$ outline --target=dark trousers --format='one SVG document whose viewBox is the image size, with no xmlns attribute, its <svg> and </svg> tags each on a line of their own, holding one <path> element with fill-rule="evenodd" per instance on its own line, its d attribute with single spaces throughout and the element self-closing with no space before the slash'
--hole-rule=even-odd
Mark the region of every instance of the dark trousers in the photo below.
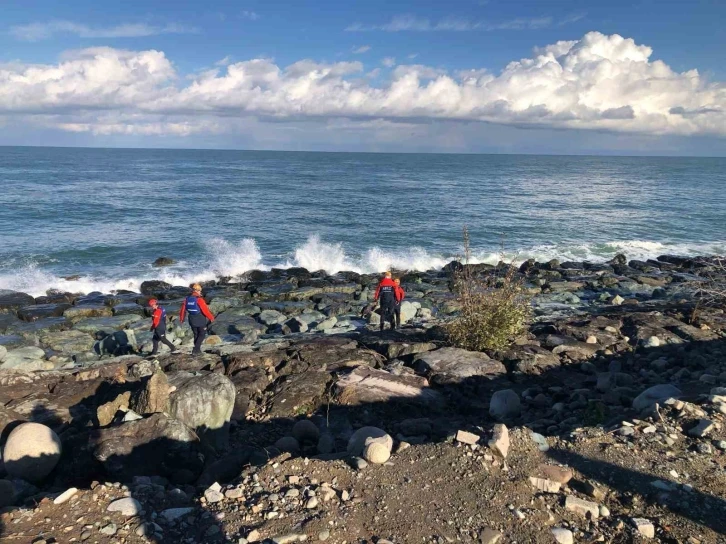
<svg viewBox="0 0 726 544">
<path fill-rule="evenodd" d="M 167 339 L 165 331 L 161 331 L 155 330 L 152 340 L 152 344 L 153 346 L 151 354 L 153 355 L 157 354 L 159 345 L 160 342 L 169 347 L 171 351 L 176 351 L 177 348 Z"/>
<path fill-rule="evenodd" d="M 400 304 L 396 304 L 394 308 L 395 322 L 395 327 L 400 328 L 401 324 L 401 308 Z"/>
<path fill-rule="evenodd" d="M 206 326 L 192 326 L 193 335 L 194 339 L 194 347 L 191 354 L 201 354 L 201 347 L 204 340 L 206 336 Z"/>
<path fill-rule="evenodd" d="M 384 330 L 386 320 L 390 323 L 392 329 L 396 329 L 394 310 L 394 303 L 382 300 L 381 303 L 381 312 L 380 331 Z"/>
</svg>

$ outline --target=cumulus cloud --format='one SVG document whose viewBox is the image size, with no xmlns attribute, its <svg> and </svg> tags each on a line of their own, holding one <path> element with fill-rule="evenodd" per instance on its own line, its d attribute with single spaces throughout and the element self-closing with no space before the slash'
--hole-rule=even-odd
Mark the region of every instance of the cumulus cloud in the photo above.
<svg viewBox="0 0 726 544">
<path fill-rule="evenodd" d="M 72 34 L 82 38 L 123 38 L 144 37 L 163 34 L 175 34 L 194 33 L 199 32 L 196 28 L 173 23 L 162 26 L 156 26 L 143 23 L 123 24 L 110 27 L 93 27 L 70 21 L 59 20 L 47 22 L 39 22 L 11 27 L 9 31 L 15 38 L 26 41 L 38 41 L 50 38 L 57 34 Z"/>
<path fill-rule="evenodd" d="M 696 70 L 677 73 L 661 60 L 652 60 L 652 49 L 620 36 L 590 32 L 578 40 L 560 42 L 536 49 L 530 57 L 509 63 L 499 74 L 479 69 L 455 72 L 421 65 L 399 65 L 373 83 L 360 62 L 321 63 L 305 59 L 283 68 L 270 59 L 251 59 L 195 74 L 185 83 L 163 52 L 94 48 L 71 53 L 56 65 L 0 64 L 0 116 L 37 120 L 66 130 L 108 133 L 175 134 L 234 131 L 244 119 L 266 122 L 345 119 L 349 123 L 391 122 L 425 123 L 437 120 L 497 123 L 502 125 L 587 129 L 634 133 L 726 136 L 726 83 L 705 80 Z"/>
</svg>

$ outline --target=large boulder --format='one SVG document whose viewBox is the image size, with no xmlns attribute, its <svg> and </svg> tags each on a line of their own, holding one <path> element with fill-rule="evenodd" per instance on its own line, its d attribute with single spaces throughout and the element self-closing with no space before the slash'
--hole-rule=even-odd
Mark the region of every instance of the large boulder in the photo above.
<svg viewBox="0 0 726 544">
<path fill-rule="evenodd" d="M 108 333 L 125 328 L 143 318 L 139 315 L 135 314 L 124 314 L 110 317 L 99 317 L 82 319 L 75 324 L 73 328 L 87 333 L 94 334 L 100 331 Z"/>
<path fill-rule="evenodd" d="M 216 448 L 227 447 L 229 436 L 229 424 L 235 403 L 235 386 L 226 376 L 215 373 L 195 373 L 179 372 L 168 375 L 169 383 L 176 388 L 170 395 L 169 414 L 196 431 L 200 438 Z"/>
<path fill-rule="evenodd" d="M 426 353 L 416 360 L 414 367 L 417 372 L 429 377 L 431 382 L 440 385 L 460 384 L 473 379 L 488 381 L 497 379 L 506 376 L 506 368 L 503 363 L 489 358 L 485 353 L 469 351 L 460 348 L 447 347 Z"/>
<path fill-rule="evenodd" d="M 247 310 L 244 307 L 240 308 L 231 308 L 216 316 L 214 323 L 209 327 L 210 333 L 222 336 L 230 334 L 237 335 L 242 335 L 253 332 L 264 332 L 267 328 L 258 322 L 247 314 Z"/>
<path fill-rule="evenodd" d="M 203 468 L 203 458 L 201 457 L 198 437 L 188 426 L 163 414 L 158 413 L 146 418 L 94 431 L 91 437 L 94 458 L 99 461 L 110 476 L 127 480 L 137 476 L 146 475 L 150 476 L 159 475 L 178 481 L 181 472 L 196 478 Z"/>
<path fill-rule="evenodd" d="M 45 359 L 45 351 L 39 348 L 31 346 L 24 347 L 8 350 L 4 357 L 0 368 L 5 369 L 16 369 L 30 371 L 52 369 L 54 365 Z"/>
<path fill-rule="evenodd" d="M 57 435 L 47 426 L 37 423 L 23 423 L 14 429 L 9 435 L 3 451 L 3 458 L 6 470 L 11 477 L 33 482 L 40 482 L 51 473 L 60 459 L 61 453 L 61 442 Z"/>
<path fill-rule="evenodd" d="M 389 452 L 393 445 L 393 441 L 390 435 L 382 429 L 376 427 L 368 426 L 357 429 L 349 439 L 347 447 L 347 454 L 354 456 L 362 456 L 367 445 L 373 441 L 377 441 L 381 440 L 388 445 Z"/>
<path fill-rule="evenodd" d="M 49 317 L 62 317 L 65 311 L 72 306 L 68 303 L 51 303 L 49 304 L 36 304 L 23 307 L 17 311 L 18 317 L 26 322 L 30 322 Z"/>
<path fill-rule="evenodd" d="M 400 309 L 401 323 L 406 323 L 412 320 L 416 316 L 417 312 L 420 307 L 420 304 L 404 300 L 401 304 Z"/>
<path fill-rule="evenodd" d="M 60 352 L 66 355 L 71 355 L 92 350 L 95 342 L 94 338 L 87 333 L 76 330 L 68 330 L 70 331 L 49 332 L 41 335 L 40 340 L 42 344 L 55 351 Z"/>
<path fill-rule="evenodd" d="M 421 405 L 434 406 L 442 403 L 442 398 L 440 394 L 429 387 L 426 379 L 418 376 L 404 375 L 397 376 L 383 370 L 377 370 L 364 366 L 359 366 L 349 373 L 341 377 L 335 384 L 337 401 L 344 405 L 364 405 L 378 403 L 412 403 Z"/>
<path fill-rule="evenodd" d="M 651 408 L 656 404 L 661 403 L 671 397 L 676 398 L 683 394 L 681 390 L 670 384 L 661 384 L 650 387 L 635 398 L 632 405 L 636 411 L 641 412 Z"/>
<path fill-rule="evenodd" d="M 113 315 L 113 311 L 111 307 L 101 303 L 97 304 L 85 304 L 71 307 L 64 311 L 64 317 L 70 320 L 75 321 L 85 318 L 94 317 L 110 317 Z"/>
<path fill-rule="evenodd" d="M 15 311 L 22 307 L 34 304 L 35 300 L 33 297 L 25 293 L 1 289 L 0 292 L 0 312 Z"/>
<path fill-rule="evenodd" d="M 150 376 L 144 378 L 142 387 L 136 394 L 130 405 L 131 409 L 136 413 L 144 415 L 156 413 L 169 412 L 169 404 L 170 388 L 167 376 L 160 370 L 158 370 Z"/>
<path fill-rule="evenodd" d="M 158 295 L 162 293 L 171 289 L 172 285 L 168 283 L 158 280 L 143 281 L 140 287 L 141 293 L 148 296 L 153 296 Z"/>
</svg>

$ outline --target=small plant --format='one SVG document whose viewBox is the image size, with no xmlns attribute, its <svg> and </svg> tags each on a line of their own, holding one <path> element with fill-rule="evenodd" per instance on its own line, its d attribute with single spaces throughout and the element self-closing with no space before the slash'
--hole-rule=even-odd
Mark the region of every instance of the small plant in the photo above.
<svg viewBox="0 0 726 544">
<path fill-rule="evenodd" d="M 697 322 L 702 308 L 717 308 L 726 309 L 726 258 L 722 257 L 714 257 L 700 260 L 703 269 L 696 274 L 702 278 L 699 281 L 687 282 L 694 292 L 695 305 L 689 317 L 689 322 L 693 324 Z"/>
<path fill-rule="evenodd" d="M 516 268 L 510 263 L 500 263 L 492 275 L 481 275 L 471 263 L 471 250 L 468 230 L 465 226 L 463 230 L 465 256 L 463 266 L 454 272 L 453 288 L 460 306 L 459 314 L 447 326 L 447 331 L 450 342 L 455 346 L 473 351 L 500 350 L 507 348 L 518 335 L 525 331 L 531 316 L 531 300 L 524 290 L 522 280 L 518 277 Z"/>
</svg>

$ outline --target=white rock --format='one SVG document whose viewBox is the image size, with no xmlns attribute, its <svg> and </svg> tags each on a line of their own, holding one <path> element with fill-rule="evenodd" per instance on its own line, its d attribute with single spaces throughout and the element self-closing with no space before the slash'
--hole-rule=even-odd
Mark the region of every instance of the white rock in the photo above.
<svg viewBox="0 0 726 544">
<path fill-rule="evenodd" d="M 635 398 L 632 405 L 634 409 L 640 412 L 650 408 L 657 403 L 662 403 L 672 397 L 679 397 L 682 393 L 678 388 L 670 384 L 661 384 L 650 387 Z"/>
<path fill-rule="evenodd" d="M 653 524 L 650 520 L 642 518 L 632 518 L 631 520 L 635 527 L 638 533 L 642 536 L 646 538 L 655 538 L 655 529 Z"/>
<path fill-rule="evenodd" d="M 363 427 L 354 432 L 350 438 L 348 443 L 347 450 L 348 454 L 354 456 L 362 456 L 364 450 L 366 445 L 366 441 L 370 438 L 384 438 L 386 443 L 390 445 L 389 452 L 393 446 L 393 439 L 383 430 L 378 427 Z"/>
<path fill-rule="evenodd" d="M 592 519 L 597 519 L 599 516 L 599 508 L 598 504 L 590 501 L 586 501 L 573 496 L 566 496 L 565 509 L 576 513 L 584 517 L 589 513 Z"/>
<path fill-rule="evenodd" d="M 506 425 L 502 424 L 496 424 L 493 429 L 493 436 L 491 440 L 489 440 L 488 445 L 492 450 L 503 458 L 507 457 L 510 444 L 509 434 Z"/>
<path fill-rule="evenodd" d="M 6 470 L 13 477 L 32 482 L 38 482 L 48 476 L 53 470 L 59 461 L 62 450 L 60 440 L 53 430 L 46 426 L 38 423 L 23 423 L 14 429 L 8 437 L 3 453 L 3 457 Z"/>
<path fill-rule="evenodd" d="M 107 512 L 116 512 L 127 517 L 132 517 L 140 515 L 143 513 L 143 509 L 138 501 L 130 497 L 120 499 L 116 500 L 109 504 L 107 508 Z"/>
<path fill-rule="evenodd" d="M 551 531 L 553 536 L 555 540 L 558 544 L 573 544 L 574 540 L 573 538 L 573 534 L 570 530 L 562 528 L 552 528 Z"/>
<path fill-rule="evenodd" d="M 561 483 L 547 479 L 535 477 L 530 477 L 529 479 L 531 484 L 538 490 L 542 492 L 547 493 L 555 494 L 559 492 L 561 487 Z"/>
<path fill-rule="evenodd" d="M 480 437 L 476 434 L 461 430 L 458 430 L 455 439 L 456 441 L 465 444 L 472 445 L 477 444 L 480 439 Z"/>
<path fill-rule="evenodd" d="M 53 502 L 56 506 L 64 503 L 71 499 L 78 491 L 78 489 L 74 487 L 68 489 L 55 498 Z"/>
</svg>

